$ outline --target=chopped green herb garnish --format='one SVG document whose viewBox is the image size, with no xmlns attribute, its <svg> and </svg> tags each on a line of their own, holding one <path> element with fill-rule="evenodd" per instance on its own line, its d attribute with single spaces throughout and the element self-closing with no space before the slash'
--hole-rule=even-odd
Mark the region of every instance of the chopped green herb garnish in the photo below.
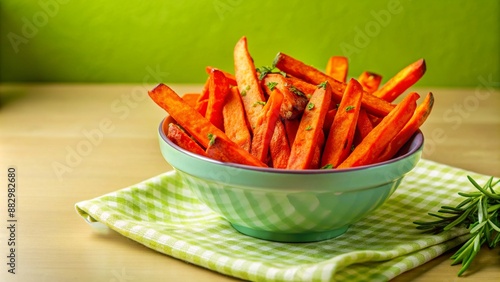
<svg viewBox="0 0 500 282">
<path fill-rule="evenodd" d="M 242 97 L 246 96 L 246 90 L 244 90 L 240 92 L 240 94 Z"/>
<path fill-rule="evenodd" d="M 305 94 L 293 85 L 289 85 L 288 89 L 295 94 L 299 96 L 305 96 Z"/>
<path fill-rule="evenodd" d="M 273 91 L 274 89 L 278 84 L 277 82 L 269 82 L 267 85 L 270 90 Z"/>
<path fill-rule="evenodd" d="M 314 103 L 309 102 L 307 106 L 308 111 L 309 110 L 311 110 L 315 107 Z"/>
<path fill-rule="evenodd" d="M 256 71 L 259 72 L 259 76 L 258 79 L 261 80 L 267 75 L 267 74 L 272 72 L 274 68 L 273 66 L 261 66 L 263 67 L 258 67 L 257 66 Z"/>
<path fill-rule="evenodd" d="M 253 106 L 254 107 L 258 105 L 264 105 L 267 103 L 264 101 L 258 101 L 254 103 Z"/>
<path fill-rule="evenodd" d="M 327 164 L 322 167 L 320 168 L 323 169 L 332 169 L 333 167 L 333 165 L 331 164 Z"/>
<path fill-rule="evenodd" d="M 326 89 L 327 81 L 325 81 L 323 82 L 318 85 L 318 88 L 321 88 Z"/>
<path fill-rule="evenodd" d="M 305 129 L 307 131 L 309 131 L 313 129 L 312 126 L 308 125 Z"/>
<path fill-rule="evenodd" d="M 207 136 L 209 140 L 208 146 L 210 146 L 214 144 L 216 137 L 214 134 L 210 133 L 208 133 Z"/>
<path fill-rule="evenodd" d="M 347 111 L 345 112 L 348 112 L 354 109 L 355 107 L 351 105 L 350 105 L 348 106 L 347 106 L 345 110 Z"/>
</svg>

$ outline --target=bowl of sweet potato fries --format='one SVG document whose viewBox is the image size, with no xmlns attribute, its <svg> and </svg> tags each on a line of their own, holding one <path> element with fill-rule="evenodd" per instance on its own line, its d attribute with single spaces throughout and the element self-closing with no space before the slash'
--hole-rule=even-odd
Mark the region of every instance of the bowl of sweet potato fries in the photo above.
<svg viewBox="0 0 500 282">
<path fill-rule="evenodd" d="M 348 58 L 332 55 L 323 71 L 283 53 L 278 53 L 271 66 L 256 68 L 249 52 L 246 37 L 241 37 L 234 49 L 234 74 L 212 67 L 206 67 L 208 79 L 199 93 L 178 93 L 162 82 L 147 94 L 169 114 L 161 121 L 158 133 L 161 153 L 183 181 L 202 202 L 225 219 L 239 232 L 261 239 L 285 242 L 308 242 L 329 239 L 343 234 L 350 226 L 381 206 L 397 188 L 406 174 L 416 166 L 422 154 L 424 138 L 420 128 L 432 110 L 434 98 L 430 91 L 421 102 L 419 93 L 407 91 L 425 73 L 425 62 L 422 58 L 404 68 L 381 86 L 382 77 L 376 73 L 364 72 L 359 77 L 347 79 Z"/>
</svg>

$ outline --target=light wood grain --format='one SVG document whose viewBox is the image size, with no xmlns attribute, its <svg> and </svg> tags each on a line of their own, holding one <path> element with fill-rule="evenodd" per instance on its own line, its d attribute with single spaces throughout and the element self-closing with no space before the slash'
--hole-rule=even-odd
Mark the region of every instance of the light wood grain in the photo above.
<svg viewBox="0 0 500 282">
<path fill-rule="evenodd" d="M 17 208 L 18 228 L 16 237 L 18 245 L 17 275 L 7 274 L 5 263 L 8 249 L 5 243 L 7 233 L 5 228 L 0 229 L 0 248 L 1 260 L 0 281 L 235 281 L 230 278 L 155 252 L 112 231 L 100 232 L 93 229 L 78 216 L 74 208 L 75 203 L 126 187 L 171 169 L 160 154 L 157 141 L 157 128 L 165 113 L 148 98 L 146 93 L 153 85 L 69 85 L 59 84 L 37 85 L 4 85 L 0 86 L 0 176 L 1 187 L 6 187 L 5 172 L 9 166 L 16 166 L 18 173 Z M 482 87 L 478 89 L 432 89 L 436 99 L 435 109 L 423 129 L 427 144 L 423 157 L 446 164 L 485 174 L 500 176 L 500 92 Z M 451 267 L 449 258 L 452 251 L 398 277 L 393 281 L 500 281 L 500 251 L 484 248 L 465 277 L 457 279 L 458 266 Z M 173 85 L 174 89 L 180 93 L 200 91 L 200 85 Z M 86 154 L 79 159 L 67 159 L 71 151 L 79 149 Z M 56 163 L 67 165 L 71 171 L 58 174 L 54 167 Z M 0 208 L 5 215 L 6 192 L 1 192 Z M 416 89 L 423 94 L 430 89 Z M 101 130 L 102 138 L 98 138 L 97 130 Z"/>
</svg>

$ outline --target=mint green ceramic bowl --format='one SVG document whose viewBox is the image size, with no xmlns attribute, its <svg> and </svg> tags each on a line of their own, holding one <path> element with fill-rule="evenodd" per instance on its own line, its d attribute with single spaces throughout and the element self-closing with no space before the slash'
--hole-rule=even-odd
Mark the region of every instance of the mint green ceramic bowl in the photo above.
<svg viewBox="0 0 500 282">
<path fill-rule="evenodd" d="M 191 188 L 198 198 L 211 209 L 226 219 L 235 229 L 244 234 L 261 239 L 284 242 L 305 242 L 318 241 L 333 238 L 342 234 L 352 225 L 382 205 L 396 189 L 405 175 L 415 167 L 420 158 L 423 147 L 423 135 L 420 131 L 413 136 L 400 155 L 388 161 L 372 165 L 348 169 L 341 169 L 290 170 L 252 167 L 243 165 L 224 163 L 200 156 L 186 151 L 172 143 L 165 135 L 163 121 L 159 128 L 159 141 L 162 155 L 181 177 L 186 186 Z"/>
</svg>

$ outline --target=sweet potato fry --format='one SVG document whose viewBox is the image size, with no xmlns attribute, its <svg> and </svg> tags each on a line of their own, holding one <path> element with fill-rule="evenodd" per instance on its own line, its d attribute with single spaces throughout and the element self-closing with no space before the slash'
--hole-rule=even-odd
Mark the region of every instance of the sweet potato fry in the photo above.
<svg viewBox="0 0 500 282">
<path fill-rule="evenodd" d="M 315 147 L 312 160 L 311 161 L 310 169 L 316 169 L 320 168 L 322 152 L 323 147 L 325 140 L 325 135 L 323 131 L 321 131 L 318 138 L 318 143 L 313 145 L 315 146 Z"/>
<path fill-rule="evenodd" d="M 222 72 L 225 76 L 227 78 L 228 82 L 231 86 L 235 86 L 237 85 L 235 76 L 232 74 L 228 72 L 214 67 L 208 66 L 205 69 L 207 73 L 207 74 L 211 75 L 210 74 L 213 69 L 215 69 Z"/>
<path fill-rule="evenodd" d="M 372 72 L 365 71 L 358 77 L 358 81 L 362 86 L 365 91 L 371 94 L 376 91 L 379 87 L 382 79 L 382 76 Z"/>
<path fill-rule="evenodd" d="M 213 159 L 218 160 L 223 162 L 227 162 L 240 164 L 261 167 L 267 167 L 267 165 L 263 163 L 252 155 L 239 147 L 232 142 L 223 138 L 219 138 L 218 136 L 213 136 L 209 145 L 206 150 L 207 156 Z"/>
<path fill-rule="evenodd" d="M 210 74 L 209 92 L 209 96 L 207 108 L 205 116 L 209 121 L 219 129 L 224 130 L 223 112 L 223 108 L 225 101 L 227 95 L 229 91 L 229 84 L 224 74 L 214 68 Z"/>
<path fill-rule="evenodd" d="M 297 134 L 292 145 L 290 157 L 287 166 L 290 169 L 309 169 L 311 166 L 316 148 L 315 145 L 319 143 L 320 136 L 323 132 L 323 125 L 325 117 L 330 105 L 331 96 L 332 91 L 329 83 L 325 83 L 316 90 L 310 99 L 308 104 L 302 116 Z"/>
<path fill-rule="evenodd" d="M 356 125 L 358 118 L 363 92 L 362 86 L 355 79 L 351 79 L 348 83 L 328 134 L 321 161 L 321 166 L 331 165 L 335 169 L 341 162 L 345 160 L 351 151 L 351 147 L 353 142 Z"/>
<path fill-rule="evenodd" d="M 373 128 L 372 120 L 375 120 L 378 125 L 380 118 L 369 115 L 363 107 L 359 113 L 354 142 L 355 146 L 359 144 Z M 363 89 L 368 93 L 372 93 L 377 90 L 381 82 L 382 76 L 371 72 L 364 71 L 358 78 L 358 82 L 362 85 Z"/>
<path fill-rule="evenodd" d="M 224 128 L 227 136 L 234 142 L 242 148 L 249 152 L 251 147 L 251 134 L 249 129 L 247 125 L 246 117 L 240 95 L 237 88 L 237 87 L 232 86 L 227 96 L 223 109 Z"/>
<path fill-rule="evenodd" d="M 396 154 L 411 137 L 419 128 L 425 121 L 431 112 L 433 107 L 434 101 L 433 93 L 429 92 L 422 103 L 416 109 L 412 117 L 403 128 L 390 142 L 379 157 L 377 161 L 380 162 L 388 160 L 396 155 Z"/>
<path fill-rule="evenodd" d="M 346 159 L 336 168 L 347 168 L 371 164 L 377 161 L 378 157 L 393 138 L 404 126 L 414 113 L 419 95 L 415 92 L 413 92 L 408 95 L 369 133 Z"/>
<path fill-rule="evenodd" d="M 242 37 L 237 43 L 234 49 L 234 59 L 235 75 L 239 91 L 242 97 L 243 103 L 252 132 L 256 125 L 259 114 L 262 110 L 263 106 L 262 104 L 265 100 L 263 91 L 258 80 L 257 74 L 253 60 L 248 50 L 247 41 L 246 37 Z"/>
<path fill-rule="evenodd" d="M 161 83 L 152 90 L 148 92 L 148 93 L 152 100 L 169 113 L 170 116 L 196 140 L 205 149 L 208 145 L 209 141 L 208 134 L 212 134 L 222 138 L 229 139 L 224 132 L 215 126 L 197 111 L 186 103 L 178 94 L 165 84 Z"/>
<path fill-rule="evenodd" d="M 329 59 L 326 66 L 325 73 L 336 80 L 345 83 L 347 78 L 348 70 L 348 61 L 347 57 L 341 56 L 333 56 L 329 58 Z"/>
<path fill-rule="evenodd" d="M 167 136 L 173 143 L 186 150 L 190 152 L 204 156 L 206 156 L 204 149 L 198 144 L 184 131 L 177 125 L 171 122 L 168 126 Z"/>
<path fill-rule="evenodd" d="M 317 85 L 309 83 L 303 80 L 296 77 L 291 76 L 287 74 L 287 81 L 289 82 L 290 86 L 293 86 L 292 90 L 299 96 L 305 96 L 307 100 L 308 99 L 312 96 L 317 87 Z"/>
<path fill-rule="evenodd" d="M 290 155 L 291 148 L 286 135 L 286 131 L 283 123 L 279 118 L 276 123 L 269 147 L 270 151 L 272 166 L 274 168 L 279 168 L 283 169 L 287 167 L 288 160 Z"/>
<path fill-rule="evenodd" d="M 298 117 L 303 111 L 309 99 L 303 94 L 301 95 L 302 92 L 294 90 L 293 86 L 283 75 L 274 73 L 270 73 L 265 76 L 262 80 L 262 86 L 266 93 L 270 94 L 271 88 L 277 87 L 283 95 L 283 102 L 281 106 L 280 112 L 280 116 L 284 119 L 293 119 Z"/>
<path fill-rule="evenodd" d="M 336 80 L 315 68 L 304 63 L 290 56 L 279 52 L 274 61 L 276 67 L 285 72 L 313 84 L 319 84 L 326 81 L 331 85 L 332 91 L 332 96 L 335 101 L 340 101 L 345 90 L 346 84 Z M 387 115 L 395 106 L 386 101 L 375 96 L 365 92 L 362 99 L 362 106 L 371 114 L 382 117 Z"/>
<path fill-rule="evenodd" d="M 203 147 L 207 148 L 207 153 L 209 145 L 213 145 L 214 141 L 219 140 L 216 143 L 224 145 L 218 145 L 211 149 L 211 151 L 223 150 L 223 154 L 227 155 L 228 161 L 244 164 L 248 164 L 257 166 L 266 167 L 267 165 L 263 163 L 248 152 L 241 148 L 227 137 L 225 133 L 212 124 L 205 118 L 178 96 L 176 92 L 164 84 L 161 83 L 148 93 L 152 100 L 169 113 L 178 123 L 182 127 Z"/>
<path fill-rule="evenodd" d="M 207 111 L 208 103 L 208 98 L 207 100 L 197 101 L 197 102 L 195 106 L 196 111 L 197 111 L 203 116 L 205 116 Z"/>
<path fill-rule="evenodd" d="M 210 81 L 210 77 L 208 77 L 203 87 L 199 97 L 198 98 L 197 102 L 194 108 L 202 115 L 205 116 L 208 103 L 209 95 L 209 89 Z"/>
<path fill-rule="evenodd" d="M 290 120 L 284 119 L 286 120 L 283 120 L 285 127 L 286 133 L 290 146 L 294 143 L 295 138 L 300 124 L 300 119 L 288 119 Z"/>
<path fill-rule="evenodd" d="M 203 100 L 208 100 L 209 96 L 209 91 L 210 79 L 210 75 L 206 80 L 204 84 L 201 92 L 199 97 L 198 98 L 198 102 L 202 101 Z"/>
<path fill-rule="evenodd" d="M 277 121 L 279 117 L 279 113 L 280 109 L 283 99 L 283 94 L 276 88 L 274 88 L 271 93 L 271 94 L 262 111 L 257 119 L 251 146 L 251 152 L 256 158 L 265 163 L 267 159 L 269 151 L 269 147 Z"/>
<path fill-rule="evenodd" d="M 197 102 L 200 95 L 199 93 L 186 93 L 182 95 L 182 99 L 188 104 L 192 107 L 196 107 Z"/>
<path fill-rule="evenodd" d="M 409 65 L 403 69 L 388 81 L 379 89 L 372 94 L 389 102 L 392 102 L 411 86 L 417 82 L 424 74 L 426 70 L 426 65 L 424 59 L 420 59 L 415 62 Z"/>
<path fill-rule="evenodd" d="M 323 127 L 323 131 L 324 131 L 326 135 L 328 134 L 334 119 L 337 112 L 337 108 L 336 108 L 328 110 L 325 119 Z"/>
<path fill-rule="evenodd" d="M 354 145 L 357 146 L 361 141 L 363 139 L 374 129 L 373 125 L 368 115 L 365 110 L 361 108 L 359 113 L 357 122 L 356 127 L 355 137 L 354 141 Z"/>
</svg>

